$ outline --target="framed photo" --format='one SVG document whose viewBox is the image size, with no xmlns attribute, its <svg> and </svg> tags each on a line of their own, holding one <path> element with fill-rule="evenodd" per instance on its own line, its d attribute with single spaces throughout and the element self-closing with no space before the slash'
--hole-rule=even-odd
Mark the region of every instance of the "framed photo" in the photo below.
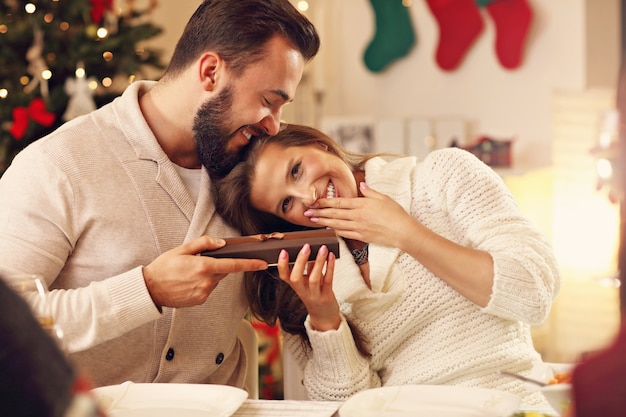
<svg viewBox="0 0 626 417">
<path fill-rule="evenodd" d="M 376 151 L 376 125 L 370 118 L 343 118 L 325 118 L 322 122 L 321 130 L 339 143 L 348 151 L 359 153 L 368 153 Z"/>
<path fill-rule="evenodd" d="M 360 117 L 337 117 L 325 118 L 322 122 L 322 131 L 342 145 L 348 151 L 359 153 L 373 153 L 380 152 L 384 153 L 403 154 L 406 152 L 406 128 L 404 120 L 400 118 L 387 118 L 376 120 L 370 117 L 362 116 Z"/>
</svg>

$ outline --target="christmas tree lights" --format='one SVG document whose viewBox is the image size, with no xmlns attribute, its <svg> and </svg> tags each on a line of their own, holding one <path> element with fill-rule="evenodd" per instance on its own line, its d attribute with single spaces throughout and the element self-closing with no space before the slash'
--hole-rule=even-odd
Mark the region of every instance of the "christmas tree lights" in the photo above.
<svg viewBox="0 0 626 417">
<path fill-rule="evenodd" d="M 26 2 L 15 0 L 0 0 L 0 176 L 18 152 L 29 144 L 55 129 L 67 120 L 110 102 L 133 80 L 141 78 L 148 67 L 159 70 L 166 68 L 161 59 L 162 51 L 145 46 L 145 41 L 160 34 L 163 30 L 150 22 L 150 13 L 157 5 L 156 0 L 147 0 L 144 8 L 137 7 L 134 0 L 119 1 L 121 7 L 116 7 L 111 0 L 47 0 Z"/>
</svg>

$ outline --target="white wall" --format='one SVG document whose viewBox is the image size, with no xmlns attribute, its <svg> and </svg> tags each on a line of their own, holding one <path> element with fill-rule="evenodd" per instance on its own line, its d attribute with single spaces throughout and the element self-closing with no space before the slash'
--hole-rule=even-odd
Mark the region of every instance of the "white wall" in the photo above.
<svg viewBox="0 0 626 417">
<path fill-rule="evenodd" d="M 187 22 L 195 10 L 202 1 L 200 0 L 168 0 L 166 1 L 159 1 L 157 6 L 152 13 L 152 18 L 155 25 L 162 27 L 163 33 L 159 36 L 154 38 L 151 42 L 154 46 L 164 50 L 164 60 L 168 61 L 172 54 L 178 39 L 182 34 L 184 28 Z M 146 3 L 151 0 L 143 0 L 135 3 Z"/>
<path fill-rule="evenodd" d="M 585 0 L 529 0 L 535 16 L 527 44 L 525 59 L 521 67 L 512 71 L 501 68 L 494 51 L 495 28 L 488 14 L 483 10 L 485 29 L 469 51 L 460 67 L 452 72 L 444 72 L 437 67 L 434 56 L 439 34 L 436 19 L 423 0 L 414 0 L 410 12 L 417 38 L 416 45 L 409 55 L 397 61 L 380 74 L 370 73 L 363 63 L 362 54 L 375 32 L 373 8 L 367 0 L 311 0 L 310 15 L 315 17 L 315 7 L 326 7 L 322 52 L 325 56 L 324 102 L 323 113 L 327 115 L 368 115 L 373 117 L 408 116 L 445 117 L 450 116 L 461 117 L 469 121 L 469 138 L 484 134 L 504 138 L 518 136 L 514 146 L 514 161 L 525 167 L 542 166 L 551 163 L 551 95 L 554 90 L 578 90 L 584 87 L 587 79 Z M 614 13 L 615 21 L 606 22 L 603 29 L 604 37 L 611 35 L 615 38 L 605 42 L 617 61 L 617 32 L 606 30 L 617 25 L 618 15 Z M 617 7 L 617 2 L 610 0 L 595 0 L 595 7 Z M 617 74 L 617 63 L 609 72 Z"/>
<path fill-rule="evenodd" d="M 535 13 L 522 66 L 514 71 L 501 68 L 494 53 L 495 27 L 486 10 L 481 11 L 486 26 L 458 69 L 452 72 L 444 72 L 437 67 L 434 56 L 439 34 L 436 20 L 424 0 L 415 0 L 409 9 L 417 39 L 416 45 L 408 55 L 392 64 L 382 73 L 372 73 L 364 65 L 362 55 L 375 33 L 374 12 L 369 0 L 308 0 L 310 9 L 304 13 L 319 27 L 322 40 L 320 55 L 309 65 L 299 96 L 307 113 L 317 113 L 315 119 L 338 116 L 370 117 L 374 120 L 389 118 L 425 117 L 432 120 L 457 116 L 468 122 L 468 140 L 484 134 L 497 138 L 517 137 L 513 147 L 515 165 L 526 169 L 551 165 L 551 113 L 552 93 L 559 90 L 574 91 L 585 89 L 590 82 L 606 87 L 615 85 L 618 67 L 619 37 L 619 0 L 527 0 Z M 186 22 L 201 0 L 179 0 L 174 2 L 160 2 L 154 13 L 155 23 L 163 26 L 166 32 L 154 42 L 166 50 L 168 58 Z M 305 85 L 308 79 L 315 93 L 323 92 L 322 106 L 316 109 L 308 109 L 315 100 L 303 96 L 313 90 Z"/>
</svg>

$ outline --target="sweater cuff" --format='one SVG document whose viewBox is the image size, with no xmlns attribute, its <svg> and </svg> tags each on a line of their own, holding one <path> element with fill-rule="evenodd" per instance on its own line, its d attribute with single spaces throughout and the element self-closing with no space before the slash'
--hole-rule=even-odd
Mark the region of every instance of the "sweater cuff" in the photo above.
<svg viewBox="0 0 626 417">
<path fill-rule="evenodd" d="M 142 272 L 143 267 L 139 266 L 129 271 L 114 277 L 105 281 L 111 304 L 114 308 L 116 317 L 118 318 L 123 328 L 133 329 L 140 325 L 157 319 L 161 317 L 161 313 L 154 303 L 147 289 Z"/>
<path fill-rule="evenodd" d="M 494 281 L 491 299 L 483 310 L 503 318 L 521 321 L 531 325 L 541 324 L 547 318 L 552 302 L 552 293 L 546 289 L 544 282 L 519 265 L 519 262 L 501 257 L 494 257 Z"/>
<path fill-rule="evenodd" d="M 337 330 L 319 331 L 313 329 L 310 324 L 310 318 L 307 316 L 304 324 L 311 343 L 312 351 L 313 368 L 319 369 L 323 369 L 325 375 L 333 375 L 333 379 L 342 379 L 351 374 L 350 370 L 355 368 L 355 364 L 364 360 L 357 349 L 349 326 L 346 321 L 343 315 L 341 317 L 341 324 Z"/>
</svg>

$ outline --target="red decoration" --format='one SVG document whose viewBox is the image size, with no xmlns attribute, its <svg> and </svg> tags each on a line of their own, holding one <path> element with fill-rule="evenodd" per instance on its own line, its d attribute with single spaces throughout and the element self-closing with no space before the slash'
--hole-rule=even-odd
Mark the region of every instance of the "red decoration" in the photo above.
<svg viewBox="0 0 626 417">
<path fill-rule="evenodd" d="M 105 11 L 113 11 L 113 0 L 89 0 L 92 5 L 92 9 L 90 13 L 91 18 L 94 23 L 98 25 L 100 24 L 104 15 Z"/>
<path fill-rule="evenodd" d="M 260 321 L 252 320 L 251 322 L 261 340 L 268 343 L 260 343 L 265 347 L 264 351 L 263 360 L 267 368 L 267 372 L 262 373 L 261 378 L 261 382 L 260 397 L 266 399 L 271 399 L 276 398 L 276 394 L 275 389 L 276 381 L 273 369 L 277 363 L 280 357 L 280 327 L 278 324 L 271 326 Z"/>
<path fill-rule="evenodd" d="M 478 7 L 474 0 L 427 0 L 426 2 L 436 19 L 438 24 L 440 33 L 436 53 L 436 61 L 440 68 L 446 71 L 451 71 L 456 69 L 461 63 L 467 52 L 474 43 L 478 36 L 482 33 L 484 26 L 483 20 Z"/>
<path fill-rule="evenodd" d="M 475 143 L 464 148 L 466 150 L 472 153 L 486 164 L 492 167 L 512 167 L 512 146 L 513 140 L 496 140 L 486 136 L 481 136 Z"/>
<path fill-rule="evenodd" d="M 13 123 L 9 131 L 17 140 L 22 139 L 27 129 L 29 122 L 31 119 L 37 123 L 46 127 L 50 127 L 54 122 L 57 116 L 53 113 L 47 112 L 45 103 L 41 97 L 37 97 L 32 100 L 28 107 L 15 107 L 12 112 L 13 116 Z"/>
<path fill-rule="evenodd" d="M 270 365 L 274 363 L 278 358 L 280 354 L 279 342 L 280 334 L 280 328 L 278 325 L 270 326 L 262 322 L 253 321 L 252 323 L 254 328 L 272 341 L 272 345 L 267 355 L 267 360 Z"/>
<path fill-rule="evenodd" d="M 425 0 L 428 6 L 436 19 L 439 29 L 439 38 L 435 58 L 440 68 L 446 71 L 452 71 L 459 67 L 465 56 L 482 32 L 484 27 L 483 17 L 480 8 L 485 8 L 494 23 L 496 32 L 495 51 L 500 64 L 507 69 L 516 69 L 522 64 L 524 48 L 533 19 L 533 11 L 527 0 Z"/>
<path fill-rule="evenodd" d="M 523 52 L 527 37 L 533 18 L 533 12 L 527 0 L 494 0 L 485 7 L 494 22 L 496 31 L 496 41 L 495 46 L 497 58 L 503 67 L 509 69 L 514 69 L 520 67 L 523 57 Z"/>
</svg>

